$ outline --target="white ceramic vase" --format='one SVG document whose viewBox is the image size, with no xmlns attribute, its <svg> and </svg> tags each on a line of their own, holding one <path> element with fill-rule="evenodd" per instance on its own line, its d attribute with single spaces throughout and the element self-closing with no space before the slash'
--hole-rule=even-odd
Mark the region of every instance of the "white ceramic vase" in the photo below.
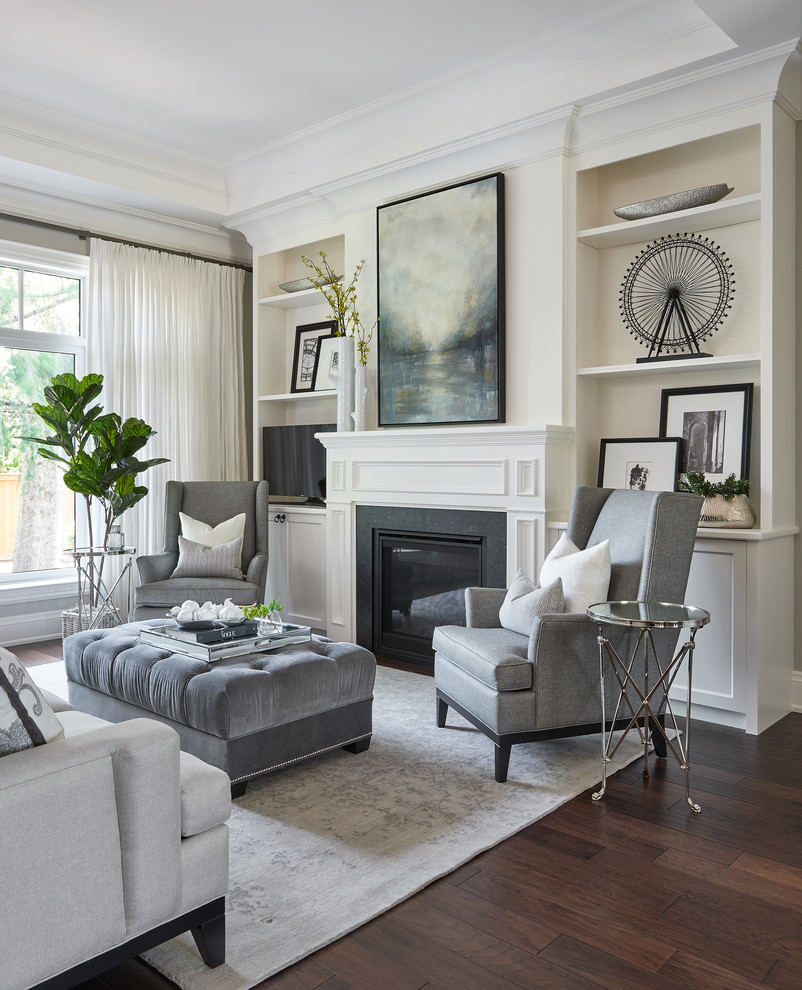
<svg viewBox="0 0 802 990">
<path fill-rule="evenodd" d="M 364 431 L 366 427 L 366 402 L 368 390 L 367 385 L 367 366 L 361 363 L 356 364 L 355 375 L 354 404 L 354 410 L 352 414 L 354 423 L 354 429 L 357 431 Z"/>
<path fill-rule="evenodd" d="M 354 341 L 353 337 L 341 336 L 339 340 L 337 372 L 330 375 L 330 379 L 336 385 L 337 393 L 337 432 L 343 432 L 353 431 L 354 426 L 352 415 L 354 408 Z"/>
</svg>

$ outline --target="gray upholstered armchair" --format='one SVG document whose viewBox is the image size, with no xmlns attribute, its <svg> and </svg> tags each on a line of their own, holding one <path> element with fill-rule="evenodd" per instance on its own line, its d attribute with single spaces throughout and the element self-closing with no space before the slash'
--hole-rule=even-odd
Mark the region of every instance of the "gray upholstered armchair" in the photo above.
<svg viewBox="0 0 802 990">
<path fill-rule="evenodd" d="M 140 583 L 136 589 L 134 620 L 143 620 L 162 617 L 173 607 L 191 598 L 201 604 L 208 599 L 219 605 L 230 597 L 238 606 L 263 601 L 268 563 L 268 483 L 263 481 L 223 482 L 187 482 L 169 481 L 166 488 L 163 545 L 163 553 L 137 557 Z M 227 576 L 172 576 L 179 562 L 179 538 L 181 523 L 179 512 L 214 527 L 242 513 L 246 515 L 241 552 L 241 570 L 245 580 Z"/>
<path fill-rule="evenodd" d="M 472 588 L 466 590 L 467 626 L 438 626 L 433 637 L 438 726 L 444 727 L 449 706 L 455 709 L 495 742 L 495 780 L 506 781 L 511 745 L 545 738 L 600 732 L 599 658 L 596 625 L 583 613 L 554 613 L 536 616 L 529 637 L 501 627 L 499 613 L 506 589 Z M 574 494 L 566 535 L 582 550 L 610 540 L 611 575 L 607 600 L 647 600 L 683 603 L 701 506 L 699 497 L 681 493 L 579 488 Z M 620 656 L 631 656 L 636 631 L 613 627 L 604 631 Z M 605 713 L 609 725 L 618 695 L 616 679 L 605 678 Z M 675 648 L 678 632 L 664 629 L 654 635 L 661 656 Z M 630 721 L 628 712 L 620 722 L 622 728 Z M 661 699 L 653 699 L 656 711 Z"/>
</svg>

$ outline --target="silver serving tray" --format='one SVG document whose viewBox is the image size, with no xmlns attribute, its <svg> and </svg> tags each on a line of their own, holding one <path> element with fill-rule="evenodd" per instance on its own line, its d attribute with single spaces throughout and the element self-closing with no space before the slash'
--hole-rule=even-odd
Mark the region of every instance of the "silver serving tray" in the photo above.
<svg viewBox="0 0 802 990">
<path fill-rule="evenodd" d="M 328 285 L 333 284 L 342 280 L 342 276 L 338 276 L 334 278 L 317 278 L 313 281 L 311 278 L 304 278 L 280 284 L 279 288 L 287 292 L 292 293 L 318 287 L 320 285 Z"/>
<path fill-rule="evenodd" d="M 612 211 L 617 216 L 626 220 L 634 220 L 697 207 L 717 202 L 734 190 L 725 183 L 701 187 L 617 208 Z"/>
</svg>

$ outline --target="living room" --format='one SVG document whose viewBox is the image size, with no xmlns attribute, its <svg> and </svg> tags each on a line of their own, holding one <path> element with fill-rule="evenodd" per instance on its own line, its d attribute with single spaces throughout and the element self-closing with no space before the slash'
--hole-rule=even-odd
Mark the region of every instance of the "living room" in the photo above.
<svg viewBox="0 0 802 990">
<path fill-rule="evenodd" d="M 269 537 L 278 548 L 271 577 L 291 613 L 341 643 L 358 642 L 357 507 L 504 513 L 506 520 L 505 578 L 509 584 L 519 567 L 534 576 L 563 530 L 575 486 L 596 484 L 601 439 L 659 436 L 662 392 L 670 388 L 753 386 L 750 499 L 758 519 L 752 530 L 699 533 L 689 600 L 711 609 L 709 669 L 697 671 L 695 705 L 702 720 L 758 739 L 787 713 L 802 712 L 802 651 L 795 623 L 802 595 L 795 495 L 801 467 L 796 403 L 799 246 L 799 170 L 802 106 L 799 3 L 779 0 L 756 12 L 751 2 L 686 1 L 666 10 L 649 0 L 604 4 L 578 1 L 563 5 L 505 3 L 490 13 L 480 4 L 412 4 L 399 14 L 354 1 L 333 12 L 314 6 L 301 26 L 294 10 L 248 3 L 233 26 L 211 4 L 189 18 L 183 2 L 145 8 L 134 25 L 121 24 L 104 8 L 78 32 L 54 3 L 38 9 L 52 19 L 46 32 L 21 8 L 8 28 L 17 52 L 0 75 L 4 144 L 1 166 L 3 264 L 35 264 L 36 252 L 54 252 L 85 280 L 92 237 L 192 255 L 242 274 L 242 410 L 214 415 L 222 436 L 243 447 L 241 462 L 213 480 L 262 480 L 262 428 L 336 421 L 336 398 L 330 390 L 301 397 L 290 387 L 297 328 L 328 320 L 328 305 L 315 293 L 287 301 L 280 285 L 309 275 L 302 258 L 326 250 L 347 275 L 365 258 L 358 286 L 360 309 L 368 326 L 378 314 L 379 281 L 377 210 L 495 174 L 504 178 L 505 400 L 497 423 L 386 425 L 380 414 L 381 328 L 374 334 L 367 360 L 367 430 L 333 433 L 326 442 L 330 491 L 325 506 L 282 505 Z M 618 294 L 627 267 L 649 241 L 686 229 L 687 219 L 621 223 L 614 208 L 724 181 L 733 191 L 689 220 L 725 249 L 736 272 L 732 312 L 708 345 L 713 358 L 634 369 L 643 352 L 620 318 Z M 0 576 L 0 644 L 10 647 L 60 638 L 62 612 L 76 600 L 73 569 L 56 573 Z M 152 446 L 171 463 L 145 477 L 148 509 L 131 527 L 140 554 L 161 551 L 163 487 L 182 470 L 193 431 L 165 415 Z M 276 562 L 292 560 L 293 544 L 317 562 L 310 579 L 283 578 Z M 63 52 L 63 38 L 75 36 L 75 52 Z M 158 42 L 151 27 L 165 20 Z"/>
</svg>

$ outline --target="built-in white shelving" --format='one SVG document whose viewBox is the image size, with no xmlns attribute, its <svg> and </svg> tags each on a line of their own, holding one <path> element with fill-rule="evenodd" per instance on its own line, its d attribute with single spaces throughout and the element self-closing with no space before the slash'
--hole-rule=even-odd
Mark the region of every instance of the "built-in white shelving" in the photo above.
<svg viewBox="0 0 802 990">
<path fill-rule="evenodd" d="M 674 231 L 681 227 L 683 232 L 696 233 L 760 219 L 761 215 L 761 194 L 757 193 L 695 208 L 626 222 L 581 230 L 577 234 L 578 242 L 597 248 L 623 246 L 657 238 L 669 229 Z"/>
<path fill-rule="evenodd" d="M 647 363 L 590 367 L 577 369 L 577 375 L 590 378 L 620 378 L 664 375 L 672 372 L 676 373 L 689 371 L 704 374 L 723 369 L 758 369 L 760 365 L 760 354 L 755 354 L 714 356 L 706 358 L 679 358 L 675 360 L 657 361 Z"/>
</svg>

